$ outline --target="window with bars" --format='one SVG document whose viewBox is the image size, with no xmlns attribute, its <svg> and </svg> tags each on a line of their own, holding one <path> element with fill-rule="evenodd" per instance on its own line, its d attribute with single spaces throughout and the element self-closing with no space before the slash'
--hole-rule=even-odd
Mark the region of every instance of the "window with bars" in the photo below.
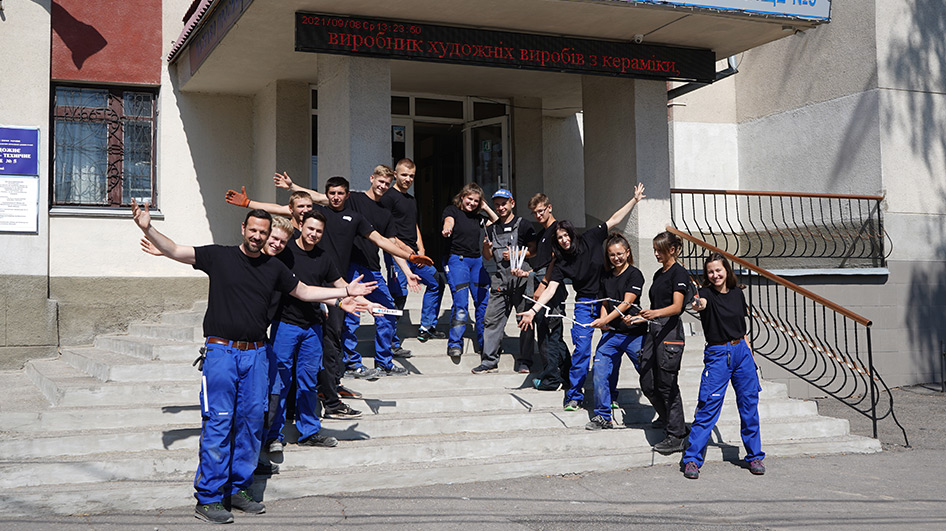
<svg viewBox="0 0 946 531">
<path fill-rule="evenodd" d="M 155 142 L 155 92 L 139 88 L 57 86 L 54 91 L 53 112 L 53 180 L 52 203 L 57 206 L 91 206 L 114 207 L 129 206 L 132 198 L 139 202 L 147 201 L 156 207 L 154 150 Z"/>
</svg>

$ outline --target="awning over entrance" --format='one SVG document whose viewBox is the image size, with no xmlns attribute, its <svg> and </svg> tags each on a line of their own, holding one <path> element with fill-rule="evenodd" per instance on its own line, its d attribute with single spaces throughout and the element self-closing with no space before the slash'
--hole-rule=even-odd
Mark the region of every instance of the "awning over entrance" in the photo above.
<svg viewBox="0 0 946 531">
<path fill-rule="evenodd" d="M 330 1 L 318 0 L 283 0 L 279 2 L 255 2 L 251 0 L 204 0 L 197 2 L 184 33 L 174 47 L 169 60 L 177 65 L 181 89 L 185 91 L 243 94 L 252 94 L 273 80 L 317 80 L 318 55 L 296 51 L 296 12 L 305 12 L 374 19 L 401 21 L 406 24 L 449 26 L 474 30 L 494 30 L 561 38 L 591 39 L 712 51 L 710 57 L 718 60 L 825 22 L 830 12 L 829 0 L 701 0 L 697 1 L 615 0 L 487 0 L 472 2 L 461 0 L 404 0 L 396 3 L 367 0 Z M 527 95 L 540 96 L 554 106 L 557 95 L 572 94 L 576 77 L 541 71 L 512 70 L 393 60 L 391 68 L 392 90 L 504 96 Z M 558 102 L 563 106 L 573 104 L 565 98 Z"/>
</svg>

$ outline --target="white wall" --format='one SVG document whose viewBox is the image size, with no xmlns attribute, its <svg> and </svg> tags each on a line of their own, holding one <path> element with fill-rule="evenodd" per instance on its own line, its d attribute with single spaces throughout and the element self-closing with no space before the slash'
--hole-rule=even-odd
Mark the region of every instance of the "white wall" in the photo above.
<svg viewBox="0 0 946 531">
<path fill-rule="evenodd" d="M 30 2 L 6 2 L 0 20 L 0 48 L 6 69 L 0 77 L 0 125 L 35 128 L 40 128 L 39 161 L 39 231 L 37 235 L 0 233 L 0 275 L 18 275 L 45 276 L 47 271 L 47 255 L 48 219 L 46 206 L 48 202 L 49 92 L 51 31 L 50 26 L 50 0 Z M 26 69 L 19 65 L 30 65 Z"/>
</svg>

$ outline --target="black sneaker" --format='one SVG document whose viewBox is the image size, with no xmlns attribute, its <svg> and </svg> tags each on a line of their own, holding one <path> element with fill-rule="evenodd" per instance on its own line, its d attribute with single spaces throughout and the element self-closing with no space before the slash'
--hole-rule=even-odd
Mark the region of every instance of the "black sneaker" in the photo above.
<svg viewBox="0 0 946 531">
<path fill-rule="evenodd" d="M 233 522 L 233 516 L 231 512 L 227 510 L 221 502 L 215 502 L 207 504 L 197 504 L 195 510 L 195 517 L 204 521 L 215 524 L 225 524 Z"/>
<path fill-rule="evenodd" d="M 391 347 L 392 356 L 402 358 L 410 358 L 413 356 L 411 351 L 403 348 L 401 346 Z"/>
<path fill-rule="evenodd" d="M 493 373 L 498 372 L 498 367 L 489 367 L 483 364 L 481 364 L 471 370 L 472 374 L 478 374 Z"/>
<path fill-rule="evenodd" d="M 254 500 L 246 490 L 240 490 L 238 493 L 231 496 L 230 501 L 231 508 L 236 509 L 249 514 L 261 514 L 265 513 L 265 505 Z"/>
<path fill-rule="evenodd" d="M 304 439 L 298 441 L 298 445 L 303 446 L 329 447 L 334 447 L 338 445 L 338 442 L 336 438 L 329 436 L 323 436 L 319 432 Z"/>
<path fill-rule="evenodd" d="M 370 381 L 377 380 L 381 376 L 376 369 L 372 369 L 362 366 L 355 369 L 347 371 L 344 376 L 357 379 L 365 379 Z"/>
<path fill-rule="evenodd" d="M 275 463 L 268 463 L 258 462 L 256 469 L 254 471 L 254 475 L 267 476 L 271 476 L 279 473 L 279 465 Z"/>
<path fill-rule="evenodd" d="M 600 415 L 595 415 L 585 427 L 587 430 L 591 430 L 612 429 L 613 427 L 612 421 L 607 419 Z"/>
<path fill-rule="evenodd" d="M 277 439 L 273 440 L 265 444 L 268 454 L 283 453 L 284 443 Z"/>
<path fill-rule="evenodd" d="M 699 479 L 699 468 L 695 462 L 688 462 L 685 464 L 684 477 L 688 479 Z"/>
<path fill-rule="evenodd" d="M 402 367 L 394 365 L 390 369 L 378 368 L 375 369 L 383 376 L 405 376 L 409 374 L 408 370 Z"/>
<path fill-rule="evenodd" d="M 446 334 L 435 329 L 429 329 L 421 328 L 418 333 L 417 339 L 422 343 L 427 341 L 431 339 L 446 339 Z"/>
<path fill-rule="evenodd" d="M 452 358 L 457 358 L 461 357 L 462 353 L 462 349 L 459 347 L 449 347 L 447 350 L 447 355 Z"/>
<path fill-rule="evenodd" d="M 346 404 L 342 403 L 340 406 L 331 409 L 327 408 L 324 410 L 323 417 L 325 419 L 338 419 L 340 420 L 361 418 L 362 414 L 360 411 L 353 409 Z"/>
<path fill-rule="evenodd" d="M 754 475 L 765 475 L 765 467 L 761 459 L 755 459 L 750 462 L 749 468 L 750 472 Z"/>
<path fill-rule="evenodd" d="M 340 397 L 355 398 L 362 398 L 362 393 L 353 390 L 342 385 L 337 386 L 337 393 Z"/>
<path fill-rule="evenodd" d="M 653 446 L 653 450 L 663 455 L 669 455 L 673 453 L 683 451 L 685 447 L 685 440 L 668 434 L 667 437 L 662 441 Z"/>
</svg>

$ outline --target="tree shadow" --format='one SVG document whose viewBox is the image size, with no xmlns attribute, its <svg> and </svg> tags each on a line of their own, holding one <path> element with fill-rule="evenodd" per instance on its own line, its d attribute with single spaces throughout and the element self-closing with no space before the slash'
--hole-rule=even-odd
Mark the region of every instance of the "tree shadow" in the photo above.
<svg viewBox="0 0 946 531">
<path fill-rule="evenodd" d="M 92 26 L 77 19 L 55 0 L 51 7 L 52 31 L 58 35 L 72 54 L 73 63 L 77 69 L 81 69 L 86 60 L 103 49 L 108 43 L 102 34 Z"/>
<path fill-rule="evenodd" d="M 916 358 L 917 372 L 924 374 L 933 373 L 940 364 L 940 342 L 946 338 L 946 231 L 946 217 L 933 213 L 946 213 L 946 82 L 946 10 L 940 0 L 915 0 L 906 7 L 909 33 L 891 36 L 886 59 L 886 67 L 896 91 L 884 107 L 884 122 L 898 134 L 907 136 L 915 160 L 922 161 L 928 175 L 920 175 L 920 182 L 932 182 L 936 188 L 924 191 L 935 207 L 921 209 L 928 219 L 926 226 L 910 236 L 920 242 L 927 242 L 932 252 L 924 261 L 914 260 L 910 265 L 907 307 L 904 326 L 908 329 L 911 350 Z M 899 181 L 899 186 L 910 186 L 911 176 L 904 174 Z"/>
</svg>

